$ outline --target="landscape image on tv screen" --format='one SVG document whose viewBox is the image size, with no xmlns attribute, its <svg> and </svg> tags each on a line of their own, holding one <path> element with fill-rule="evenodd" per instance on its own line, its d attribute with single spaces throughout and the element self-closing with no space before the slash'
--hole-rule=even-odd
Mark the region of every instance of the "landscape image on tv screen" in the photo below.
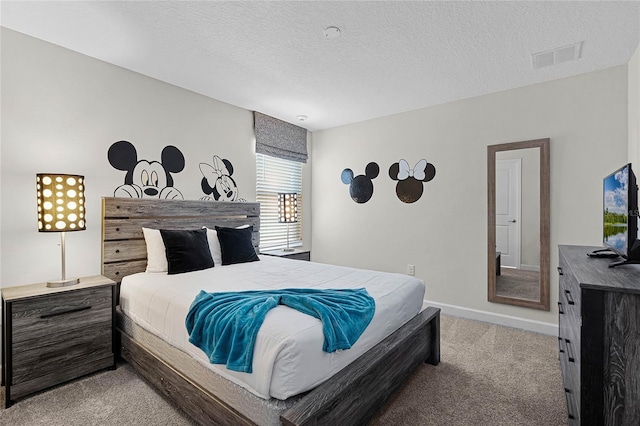
<svg viewBox="0 0 640 426">
<path fill-rule="evenodd" d="M 628 191 L 629 169 L 626 167 L 605 178 L 604 183 L 604 243 L 608 246 L 622 253 L 626 253 L 628 234 Z"/>
</svg>

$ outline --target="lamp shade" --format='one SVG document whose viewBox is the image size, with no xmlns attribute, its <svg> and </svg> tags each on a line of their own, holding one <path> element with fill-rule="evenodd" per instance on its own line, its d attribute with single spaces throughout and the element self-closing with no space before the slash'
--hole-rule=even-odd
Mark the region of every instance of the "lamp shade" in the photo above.
<svg viewBox="0 0 640 426">
<path fill-rule="evenodd" d="M 61 232 L 86 230 L 85 196 L 84 191 L 85 186 L 84 176 L 64 174 L 36 174 L 38 226 L 39 232 Z"/>
<path fill-rule="evenodd" d="M 278 193 L 278 223 L 293 223 L 297 222 L 297 193 Z"/>
</svg>

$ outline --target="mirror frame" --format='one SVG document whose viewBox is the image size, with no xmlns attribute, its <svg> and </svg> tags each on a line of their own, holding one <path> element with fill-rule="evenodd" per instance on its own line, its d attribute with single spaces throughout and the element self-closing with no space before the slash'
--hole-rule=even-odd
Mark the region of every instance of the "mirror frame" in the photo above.
<svg viewBox="0 0 640 426">
<path fill-rule="evenodd" d="M 548 311 L 550 310 L 550 146 L 550 138 L 491 145 L 487 147 L 488 203 L 488 243 L 487 247 L 488 293 L 488 301 Z M 496 241 L 495 196 L 496 152 L 507 151 L 539 147 L 540 151 L 540 296 L 539 301 L 500 296 L 496 292 L 496 261 L 495 257 Z"/>
</svg>

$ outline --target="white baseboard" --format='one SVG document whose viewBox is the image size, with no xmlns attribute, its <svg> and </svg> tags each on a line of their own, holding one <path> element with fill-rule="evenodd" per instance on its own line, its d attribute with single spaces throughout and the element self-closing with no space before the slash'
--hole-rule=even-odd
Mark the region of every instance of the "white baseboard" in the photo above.
<svg viewBox="0 0 640 426">
<path fill-rule="evenodd" d="M 558 325 L 539 321 L 531 320 L 500 314 L 440 303 L 427 300 L 423 300 L 423 309 L 427 306 L 431 306 L 440 308 L 443 314 L 453 316 L 505 326 L 511 327 L 553 336 L 558 336 Z"/>
</svg>

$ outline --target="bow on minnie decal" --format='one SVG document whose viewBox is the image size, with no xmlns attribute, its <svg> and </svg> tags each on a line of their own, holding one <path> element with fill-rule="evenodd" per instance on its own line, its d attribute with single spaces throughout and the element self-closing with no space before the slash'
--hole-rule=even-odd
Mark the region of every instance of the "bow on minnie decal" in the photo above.
<svg viewBox="0 0 640 426">
<path fill-rule="evenodd" d="M 399 162 L 392 164 L 389 170 L 389 175 L 392 180 L 398 181 L 396 188 L 396 193 L 399 200 L 406 203 L 412 203 L 418 200 L 422 196 L 423 190 L 423 182 L 430 182 L 435 176 L 436 171 L 434 166 L 423 159 L 418 162 L 413 169 L 410 168 L 409 163 L 402 158 Z"/>
<path fill-rule="evenodd" d="M 410 169 L 407 160 L 401 159 L 398 164 L 399 164 L 399 170 L 397 174 L 397 180 L 404 180 L 410 177 L 413 177 L 421 182 L 426 176 L 425 170 L 427 165 L 427 161 L 423 159 L 418 162 L 415 166 L 414 169 Z"/>
</svg>

